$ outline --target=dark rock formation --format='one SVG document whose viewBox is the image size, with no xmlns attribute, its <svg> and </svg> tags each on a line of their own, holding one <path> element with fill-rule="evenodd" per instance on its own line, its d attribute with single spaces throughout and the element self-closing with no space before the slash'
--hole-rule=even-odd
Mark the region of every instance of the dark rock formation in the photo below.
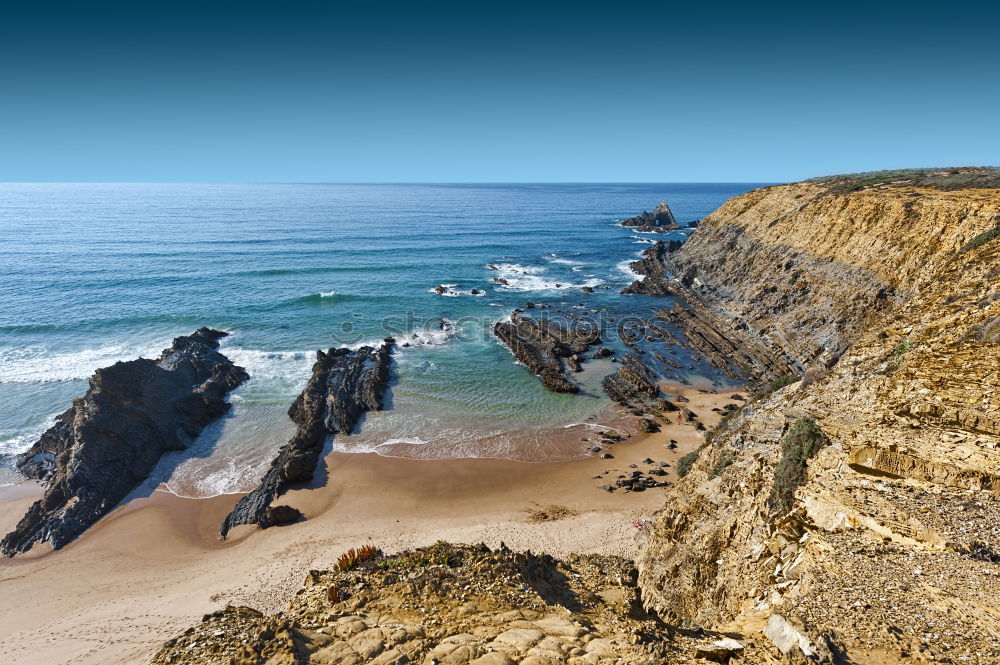
<svg viewBox="0 0 1000 665">
<path fill-rule="evenodd" d="M 304 515 L 297 509 L 287 505 L 271 506 L 266 509 L 265 516 L 268 523 L 272 525 L 284 525 L 294 523 L 304 519 Z"/>
<path fill-rule="evenodd" d="M 668 243 L 659 241 L 643 252 L 643 257 L 629 266 L 644 277 L 625 288 L 622 294 L 670 295 L 684 299 L 685 305 L 675 304 L 672 309 L 660 310 L 658 317 L 683 333 L 683 341 L 666 329 L 656 329 L 658 336 L 665 341 L 682 344 L 697 352 L 711 365 L 735 377 L 748 377 L 756 382 L 801 372 L 801 368 L 779 348 L 768 342 L 745 326 L 740 326 L 728 316 L 710 307 L 701 291 L 702 286 L 698 279 L 692 276 L 690 268 L 682 271 L 678 266 L 682 243 L 675 241 Z"/>
<path fill-rule="evenodd" d="M 772 348 L 763 340 L 748 330 L 734 326 L 732 320 L 717 315 L 692 294 L 688 294 L 687 307 L 676 304 L 670 309 L 661 310 L 657 315 L 663 320 L 673 324 L 683 332 L 686 345 L 697 352 L 711 365 L 735 377 L 742 375 L 749 377 L 756 382 L 796 374 L 798 369 L 778 350 Z"/>
<path fill-rule="evenodd" d="M 257 488 L 242 498 L 222 523 L 221 533 L 224 538 L 235 525 L 256 524 L 263 528 L 273 525 L 275 515 L 269 504 L 292 484 L 306 482 L 312 479 L 328 434 L 351 433 L 363 411 L 383 409 L 383 395 L 389 380 L 390 351 L 395 341 L 388 337 L 379 349 L 364 346 L 355 351 L 345 348 L 318 351 L 309 382 L 288 410 L 289 417 L 299 426 L 294 435 L 279 451 Z"/>
<path fill-rule="evenodd" d="M 626 354 L 622 359 L 616 372 L 605 377 L 602 381 L 603 388 L 613 401 L 623 405 L 629 405 L 632 400 L 644 397 L 655 398 L 659 393 L 655 375 L 635 355 Z"/>
<path fill-rule="evenodd" d="M 653 213 L 645 211 L 638 216 L 622 220 L 621 225 L 628 227 L 635 228 L 640 231 L 647 232 L 663 232 L 677 230 L 681 228 L 677 223 L 667 203 L 663 201 L 655 207 Z"/>
<path fill-rule="evenodd" d="M 76 400 L 20 459 L 17 465 L 27 477 L 48 482 L 48 489 L 0 544 L 0 551 L 7 556 L 27 551 L 37 542 L 49 542 L 56 550 L 74 539 L 112 509 L 151 472 L 164 452 L 183 449 L 210 422 L 229 410 L 225 395 L 249 377 L 247 373 L 216 350 L 226 333 L 202 327 L 192 335 L 176 338 L 157 360 L 139 359 L 115 364 L 96 371 L 85 396 Z"/>
<path fill-rule="evenodd" d="M 511 350 L 517 360 L 539 377 L 546 388 L 556 392 L 578 392 L 578 386 L 569 380 L 565 373 L 564 361 L 575 371 L 579 371 L 582 354 L 591 346 L 600 342 L 600 331 L 595 325 L 574 327 L 568 331 L 550 321 L 525 317 L 514 312 L 510 322 L 500 322 L 494 325 L 494 333 L 501 342 Z"/>
<path fill-rule="evenodd" d="M 638 422 L 638 426 L 641 431 L 645 433 L 651 433 L 658 432 L 660 428 L 659 424 L 652 420 L 647 418 L 641 418 Z"/>
<path fill-rule="evenodd" d="M 670 274 L 666 265 L 666 259 L 668 254 L 676 251 L 682 247 L 683 243 L 677 240 L 671 240 L 667 242 L 658 241 L 644 251 L 640 259 L 630 264 L 631 270 L 643 276 L 643 279 L 634 281 L 620 292 L 624 294 L 669 295 L 675 293 L 670 283 Z"/>
</svg>

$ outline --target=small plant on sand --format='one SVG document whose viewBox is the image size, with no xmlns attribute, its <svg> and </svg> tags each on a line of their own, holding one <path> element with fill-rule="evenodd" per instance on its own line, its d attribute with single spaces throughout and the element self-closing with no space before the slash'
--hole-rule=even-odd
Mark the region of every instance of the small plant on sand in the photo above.
<svg viewBox="0 0 1000 665">
<path fill-rule="evenodd" d="M 356 567 L 361 563 L 379 556 L 382 554 L 380 549 L 370 545 L 366 545 L 356 549 L 352 548 L 340 556 L 334 568 L 336 570 L 340 572 L 346 572 Z"/>
<path fill-rule="evenodd" d="M 453 560 L 455 554 L 451 551 L 447 542 L 439 541 L 432 546 L 386 558 L 377 563 L 378 568 L 386 570 L 409 570 L 436 565 L 446 565 L 453 566 L 459 563 L 459 559 Z"/>
<path fill-rule="evenodd" d="M 782 454 L 775 471 L 774 484 L 768 502 L 773 511 L 778 514 L 787 513 L 791 508 L 797 488 L 805 481 L 806 467 L 808 462 L 827 442 L 825 435 L 812 418 L 801 418 L 794 423 L 781 442 Z"/>
<path fill-rule="evenodd" d="M 700 455 L 700 449 L 696 449 L 680 458 L 680 459 L 677 463 L 677 470 L 679 477 L 683 478 L 688 474 Z"/>
</svg>

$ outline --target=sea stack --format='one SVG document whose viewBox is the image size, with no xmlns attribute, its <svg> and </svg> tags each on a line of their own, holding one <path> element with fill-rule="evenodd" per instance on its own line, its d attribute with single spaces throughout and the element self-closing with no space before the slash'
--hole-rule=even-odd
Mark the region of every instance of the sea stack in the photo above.
<svg viewBox="0 0 1000 665">
<path fill-rule="evenodd" d="M 643 232 L 660 232 L 675 231 L 681 228 L 678 224 L 671 210 L 665 201 L 661 201 L 654 209 L 652 213 L 645 211 L 640 215 L 622 220 L 621 225 L 626 227 L 630 227 Z"/>
</svg>

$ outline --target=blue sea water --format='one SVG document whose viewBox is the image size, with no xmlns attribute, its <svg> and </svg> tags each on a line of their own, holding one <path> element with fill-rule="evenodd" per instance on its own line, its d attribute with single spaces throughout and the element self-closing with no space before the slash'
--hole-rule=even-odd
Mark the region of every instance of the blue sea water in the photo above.
<svg viewBox="0 0 1000 665">
<path fill-rule="evenodd" d="M 615 367 L 608 361 L 588 361 L 581 395 L 549 394 L 489 333 L 490 326 L 529 300 L 592 316 L 625 316 L 637 307 L 664 305 L 661 299 L 617 294 L 633 277 L 626 268 L 651 239 L 615 223 L 667 200 L 681 224 L 703 217 L 731 197 L 758 186 L 751 184 L 248 185 L 130 184 L 0 184 L 0 456 L 0 485 L 17 481 L 8 456 L 26 449 L 75 396 L 83 395 L 93 370 L 119 360 L 155 356 L 175 337 L 205 325 L 231 332 L 221 350 L 249 370 L 252 379 L 232 395 L 232 413 L 213 425 L 187 450 L 164 461 L 157 479 L 181 495 L 200 496 L 247 490 L 294 428 L 284 413 L 309 376 L 315 349 L 374 342 L 390 333 L 410 346 L 397 351 L 388 411 L 368 415 L 359 432 L 333 441 L 338 450 L 427 458 L 483 456 L 537 460 L 575 457 L 587 451 L 578 434 L 558 436 L 568 425 L 597 422 L 610 412 L 598 381 Z M 719 381 L 710 369 L 694 364 L 689 374 Z M 432 287 L 446 284 L 454 295 L 439 296 Z"/>
</svg>

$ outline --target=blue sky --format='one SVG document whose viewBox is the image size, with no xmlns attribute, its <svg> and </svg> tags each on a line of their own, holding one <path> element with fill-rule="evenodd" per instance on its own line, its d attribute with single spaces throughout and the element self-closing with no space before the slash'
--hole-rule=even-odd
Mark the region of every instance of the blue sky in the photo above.
<svg viewBox="0 0 1000 665">
<path fill-rule="evenodd" d="M 208 181 L 213 182 L 786 181 L 833 173 L 896 167 L 1000 163 L 1000 50 L 998 10 L 959 1 L 925 10 L 918 5 L 740 5 L 708 4 L 682 11 L 662 4 L 575 4 L 330 2 L 97 3 L 28 3 L 6 8 L 0 24 L 0 181 Z"/>
</svg>

